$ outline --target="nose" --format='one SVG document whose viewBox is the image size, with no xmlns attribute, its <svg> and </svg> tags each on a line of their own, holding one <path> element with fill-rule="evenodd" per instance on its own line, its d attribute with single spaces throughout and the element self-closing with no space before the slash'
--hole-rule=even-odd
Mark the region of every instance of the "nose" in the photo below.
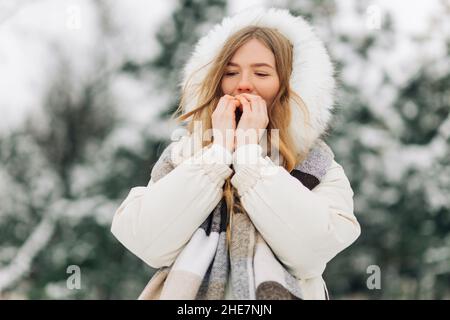
<svg viewBox="0 0 450 320">
<path fill-rule="evenodd" d="M 252 93 L 254 88 L 253 85 L 248 78 L 249 77 L 243 76 L 242 76 L 239 81 L 237 88 L 237 90 L 238 94 L 243 93 Z"/>
</svg>

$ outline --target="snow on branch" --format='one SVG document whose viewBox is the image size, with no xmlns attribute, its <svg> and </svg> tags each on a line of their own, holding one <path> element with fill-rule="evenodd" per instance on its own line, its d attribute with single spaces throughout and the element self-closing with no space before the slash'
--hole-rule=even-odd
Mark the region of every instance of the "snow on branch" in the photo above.
<svg viewBox="0 0 450 320">
<path fill-rule="evenodd" d="M 0 292 L 2 292 L 26 274 L 29 270 L 33 259 L 48 243 L 54 231 L 55 222 L 49 217 L 45 216 L 40 222 L 19 250 L 17 254 L 10 264 L 0 270 Z"/>
</svg>

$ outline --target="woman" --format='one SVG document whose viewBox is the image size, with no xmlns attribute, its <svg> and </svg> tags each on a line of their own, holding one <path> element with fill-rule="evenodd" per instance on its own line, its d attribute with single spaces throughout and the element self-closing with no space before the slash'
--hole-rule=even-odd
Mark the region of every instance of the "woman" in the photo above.
<svg viewBox="0 0 450 320">
<path fill-rule="evenodd" d="M 272 8 L 246 11 L 224 20 L 199 41 L 184 70 L 182 99 L 176 114 L 181 113 L 180 120 L 188 120 L 185 135 L 169 144 L 153 167 L 149 184 L 145 187 L 134 187 L 115 213 L 111 231 L 121 243 L 150 266 L 159 269 L 141 294 L 140 299 L 327 299 L 328 295 L 322 275 L 328 262 L 360 236 L 360 226 L 353 212 L 353 191 L 342 167 L 335 161 L 333 152 L 320 138 L 326 131 L 331 115 L 334 88 L 333 67 L 324 46 L 301 17 L 294 17 L 286 10 Z"/>
</svg>

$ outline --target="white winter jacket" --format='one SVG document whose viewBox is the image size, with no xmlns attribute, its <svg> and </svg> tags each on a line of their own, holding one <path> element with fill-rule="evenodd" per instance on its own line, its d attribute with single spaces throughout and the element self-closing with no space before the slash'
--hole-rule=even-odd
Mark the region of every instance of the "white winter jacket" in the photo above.
<svg viewBox="0 0 450 320">
<path fill-rule="evenodd" d="M 233 155 L 220 146 L 214 144 L 201 150 L 202 157 L 207 160 L 200 163 L 192 163 L 192 158 L 185 158 L 167 175 L 155 183 L 151 179 L 146 187 L 134 187 L 117 210 L 113 219 L 111 230 L 117 239 L 129 250 L 153 268 L 158 268 L 171 265 L 193 234 L 221 199 L 224 181 L 234 172 L 229 166 L 232 162 L 235 169 L 231 182 L 238 191 L 243 205 L 255 226 L 276 255 L 289 271 L 298 279 L 306 299 L 325 299 L 325 286 L 321 275 L 330 260 L 357 239 L 360 234 L 360 226 L 353 212 L 353 191 L 342 167 L 334 160 L 319 185 L 310 190 L 279 165 L 276 174 L 266 175 L 259 175 L 254 170 L 264 170 L 264 166 L 252 166 L 255 157 L 267 166 L 276 166 L 270 159 L 261 157 L 262 148 L 258 145 L 249 145 L 238 148 Z M 225 299 L 232 299 L 231 293 L 228 287 Z M 177 144 L 184 144 L 187 140 L 181 139 Z M 241 159 L 248 159 L 250 164 L 244 163 Z M 243 158 L 240 154 L 252 155 Z"/>
</svg>

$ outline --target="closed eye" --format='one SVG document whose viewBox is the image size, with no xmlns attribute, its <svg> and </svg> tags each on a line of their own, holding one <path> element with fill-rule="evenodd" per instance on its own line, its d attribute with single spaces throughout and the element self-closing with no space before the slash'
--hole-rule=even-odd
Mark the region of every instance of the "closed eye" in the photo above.
<svg viewBox="0 0 450 320">
<path fill-rule="evenodd" d="M 225 76 L 233 76 L 237 74 L 237 72 L 228 72 L 230 73 L 225 73 Z M 270 76 L 268 74 L 258 73 L 254 73 L 257 75 L 261 77 L 263 77 Z"/>
</svg>

